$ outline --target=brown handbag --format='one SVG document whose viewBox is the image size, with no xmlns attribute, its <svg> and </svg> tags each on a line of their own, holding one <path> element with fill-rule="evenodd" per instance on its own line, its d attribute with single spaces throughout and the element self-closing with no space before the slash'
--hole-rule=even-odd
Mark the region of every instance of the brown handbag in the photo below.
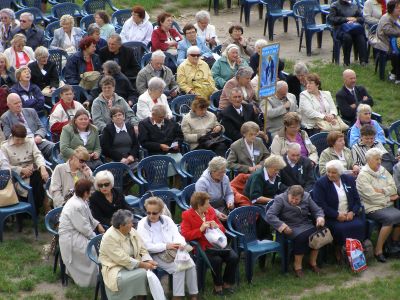
<svg viewBox="0 0 400 300">
<path fill-rule="evenodd" d="M 319 229 L 315 232 L 309 236 L 309 247 L 316 250 L 321 248 L 326 245 L 332 243 L 333 239 L 332 235 L 330 231 L 327 227 L 324 227 Z"/>
<path fill-rule="evenodd" d="M 19 202 L 18 197 L 15 191 L 14 186 L 12 182 L 11 176 L 11 172 L 7 170 L 1 170 L 0 173 L 0 207 L 2 207 L 14 205 L 18 203 Z"/>
</svg>

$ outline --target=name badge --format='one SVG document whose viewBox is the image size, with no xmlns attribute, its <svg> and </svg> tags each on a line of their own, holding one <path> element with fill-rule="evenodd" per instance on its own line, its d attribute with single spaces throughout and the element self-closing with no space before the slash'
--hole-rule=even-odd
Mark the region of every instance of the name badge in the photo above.
<svg viewBox="0 0 400 300">
<path fill-rule="evenodd" d="M 312 142 L 308 139 L 304 141 L 306 142 L 305 143 L 308 145 L 312 144 Z"/>
<path fill-rule="evenodd" d="M 44 77 L 47 73 L 46 70 L 42 69 L 41 72 Z"/>
<path fill-rule="evenodd" d="M 259 156 L 260 154 L 260 150 L 256 149 L 253 150 L 253 155 L 255 156 Z"/>
</svg>

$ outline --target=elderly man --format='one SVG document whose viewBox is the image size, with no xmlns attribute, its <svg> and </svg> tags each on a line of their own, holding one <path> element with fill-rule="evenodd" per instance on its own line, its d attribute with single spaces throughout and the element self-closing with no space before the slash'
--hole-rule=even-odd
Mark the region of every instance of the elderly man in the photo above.
<svg viewBox="0 0 400 300">
<path fill-rule="evenodd" d="M 286 166 L 280 171 L 281 181 L 285 186 L 289 187 L 293 185 L 301 185 L 305 191 L 310 192 L 313 188 L 315 181 L 313 169 L 313 165 L 310 159 L 306 157 L 301 156 L 301 146 L 297 143 L 288 143 L 287 148 L 287 153 L 283 156 Z"/>
<path fill-rule="evenodd" d="M 137 75 L 140 71 L 140 67 L 135 57 L 134 53 L 134 49 L 122 45 L 122 41 L 120 35 L 115 33 L 116 34 L 111 34 L 107 42 L 107 47 L 102 48 L 99 53 L 100 58 L 103 63 L 109 60 L 115 61 L 119 64 L 121 68 L 121 72 L 130 79 L 133 86 L 136 80 Z"/>
<path fill-rule="evenodd" d="M 297 112 L 298 109 L 295 95 L 288 93 L 288 84 L 284 81 L 278 81 L 276 87 L 276 94 L 266 99 L 261 102 L 260 107 L 265 116 L 265 109 L 267 112 L 267 131 L 269 131 L 273 138 L 283 126 L 283 118 L 286 113 L 291 112 Z"/>
<path fill-rule="evenodd" d="M 179 66 L 177 72 L 177 81 L 179 86 L 181 90 L 188 94 L 195 94 L 204 98 L 208 99 L 213 92 L 217 91 L 213 77 L 210 69 L 206 62 L 201 59 L 200 60 L 201 52 L 198 46 L 190 46 L 187 51 L 187 58 Z"/>
<path fill-rule="evenodd" d="M 34 50 L 38 47 L 40 46 L 44 46 L 45 45 L 44 32 L 43 30 L 37 27 L 33 24 L 34 18 L 34 16 L 30 13 L 22 13 L 20 16 L 20 26 L 16 27 L 12 32 L 12 36 L 19 33 L 25 35 L 27 40 L 26 45 L 30 47 Z"/>
<path fill-rule="evenodd" d="M 10 93 L 7 97 L 7 105 L 10 109 L 1 116 L 1 121 L 3 126 L 4 134 L 7 140 L 11 134 L 11 129 L 14 124 L 23 124 L 26 128 L 28 137 L 34 137 L 35 142 L 37 146 L 42 153 L 46 160 L 50 161 L 53 148 L 55 144 L 49 141 L 45 140 L 46 134 L 46 130 L 39 118 L 37 113 L 34 109 L 30 108 L 22 108 L 22 103 L 21 99 L 19 95 L 15 93 Z"/>
<path fill-rule="evenodd" d="M 152 53 L 150 63 L 145 66 L 138 74 L 136 80 L 136 87 L 139 94 L 143 94 L 148 88 L 148 83 L 151 78 L 156 77 L 163 79 L 166 84 L 166 89 L 163 93 L 173 98 L 176 97 L 179 91 L 179 87 L 175 80 L 174 74 L 172 72 L 170 68 L 164 65 L 166 55 L 160 50 L 158 50 Z"/>
<path fill-rule="evenodd" d="M 373 107 L 373 100 L 364 87 L 356 84 L 356 73 L 350 69 L 346 69 L 343 73 L 343 80 L 344 84 L 342 88 L 336 93 L 336 102 L 343 119 L 353 124 L 356 120 L 356 115 L 357 107 L 360 103 L 367 104 Z"/>
<path fill-rule="evenodd" d="M 252 121 L 258 124 L 263 129 L 263 125 L 259 120 L 257 114 L 255 113 L 252 105 L 243 103 L 243 94 L 241 88 L 232 88 L 229 99 L 230 103 L 220 114 L 221 122 L 225 129 L 225 135 L 234 141 L 239 140 L 242 136 L 240 130 L 243 124 L 248 121 Z M 258 135 L 264 139 L 266 139 L 266 134 L 261 130 Z"/>
<path fill-rule="evenodd" d="M 157 103 L 152 109 L 152 113 L 151 116 L 139 122 L 139 142 L 144 148 L 148 150 L 149 155 L 164 154 L 172 154 L 180 152 L 180 146 L 183 141 L 183 134 L 179 125 L 172 119 L 167 119 L 167 112 L 165 106 Z"/>
</svg>

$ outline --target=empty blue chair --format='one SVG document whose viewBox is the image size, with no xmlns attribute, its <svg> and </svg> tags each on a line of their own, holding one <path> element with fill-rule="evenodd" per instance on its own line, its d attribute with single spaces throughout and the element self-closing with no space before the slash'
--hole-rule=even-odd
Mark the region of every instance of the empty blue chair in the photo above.
<svg viewBox="0 0 400 300">
<path fill-rule="evenodd" d="M 130 182 L 134 183 L 138 181 L 129 166 L 120 162 L 110 162 L 112 163 L 107 163 L 97 167 L 93 173 L 94 177 L 99 171 L 108 170 L 113 174 L 114 178 L 114 187 L 122 193 L 124 193 L 124 185 L 123 185 L 127 178 L 131 180 Z M 139 198 L 131 195 L 125 195 L 125 199 L 129 206 L 134 207 L 138 207 L 140 200 Z"/>
<path fill-rule="evenodd" d="M 209 110 L 215 114 L 219 111 L 219 103 L 222 92 L 222 90 L 221 90 L 214 92 L 210 97 L 210 103 Z"/>
<path fill-rule="evenodd" d="M 173 114 L 176 118 L 177 121 L 181 121 L 184 115 L 188 113 L 189 113 L 190 109 L 191 109 L 191 105 L 196 95 L 192 95 L 186 94 L 188 95 L 182 95 L 175 98 L 174 98 L 170 104 L 170 107 Z"/>
<path fill-rule="evenodd" d="M 259 19 L 262 19 L 263 10 L 263 6 L 262 1 L 258 0 L 240 0 L 240 22 L 242 22 L 242 17 L 244 12 L 245 18 L 245 25 L 248 26 L 249 26 L 250 20 L 250 15 L 251 7 L 254 5 L 258 4 L 259 14 Z M 265 31 L 264 34 L 265 36 Z"/>
<path fill-rule="evenodd" d="M 83 3 L 82 7 L 84 14 L 88 14 L 88 15 L 97 13 L 96 12 L 96 11 L 101 10 L 106 10 L 106 8 L 109 8 L 114 11 L 118 11 L 118 7 L 117 9 L 113 4 L 111 0 L 85 0 Z"/>
<path fill-rule="evenodd" d="M 177 202 L 178 206 L 184 211 L 190 208 L 190 199 L 192 195 L 195 191 L 195 183 L 193 183 L 188 185 L 183 189 L 178 201 Z"/>
<path fill-rule="evenodd" d="M 125 46 L 134 49 L 134 55 L 136 59 L 137 62 L 140 63 L 142 59 L 142 58 L 145 54 L 150 52 L 148 48 L 144 43 L 135 41 L 131 41 L 133 42 L 127 42 L 123 44 Z"/>
<path fill-rule="evenodd" d="M 316 147 L 318 154 L 319 157 L 324 149 L 325 150 L 328 146 L 327 140 L 328 132 L 321 132 L 316 134 L 315 134 L 310 137 L 310 140 L 315 147 Z"/>
<path fill-rule="evenodd" d="M 60 80 L 64 80 L 63 63 L 64 61 L 64 65 L 68 58 L 68 56 L 67 52 L 61 49 L 49 49 L 49 61 L 55 63 Z M 54 101 L 53 104 L 55 103 Z"/>
<path fill-rule="evenodd" d="M 0 242 L 4 241 L 3 240 L 4 221 L 10 216 L 25 213 L 29 214 L 32 218 L 32 220 L 36 239 L 38 236 L 38 228 L 36 211 L 32 188 L 27 184 L 24 181 L 18 174 L 12 171 L 12 179 L 14 183 L 17 182 L 22 188 L 28 192 L 27 202 L 21 201 L 16 204 L 4 207 L 0 207 Z"/>
<path fill-rule="evenodd" d="M 147 54 L 143 55 L 142 60 L 141 58 L 140 64 L 142 69 L 150 62 L 152 55 L 152 53 L 145 53 Z"/>
<path fill-rule="evenodd" d="M 162 199 L 167 208 L 171 211 L 171 204 L 174 203 L 178 203 L 179 199 L 179 198 L 174 192 L 167 190 L 156 190 L 145 193 L 140 199 L 140 205 L 139 205 L 142 210 L 145 210 L 144 204 L 146 200 L 147 199 L 154 196 L 154 197 L 158 197 Z"/>
<path fill-rule="evenodd" d="M 45 37 L 50 43 L 53 38 L 54 36 L 54 31 L 59 28 L 61 27 L 59 21 L 57 20 L 48 24 L 45 28 L 45 34 L 44 32 Z"/>
<path fill-rule="evenodd" d="M 189 183 L 194 183 L 200 178 L 204 171 L 208 168 L 208 164 L 212 158 L 216 156 L 214 152 L 210 150 L 193 150 L 184 154 L 180 162 L 180 168 L 185 176 L 185 185 Z"/>
<path fill-rule="evenodd" d="M 227 219 L 229 231 L 233 233 L 236 237 L 239 257 L 241 252 L 245 252 L 245 271 L 248 282 L 251 283 L 253 274 L 253 266 L 258 258 L 266 254 L 280 252 L 281 247 L 279 243 L 269 240 L 258 240 L 256 232 L 256 222 L 257 218 L 261 217 L 265 219 L 265 210 L 257 206 L 245 206 L 234 209 L 230 214 Z"/>
<path fill-rule="evenodd" d="M 23 7 L 15 0 L 0 0 L 0 9 L 7 8 L 11 8 L 15 10 L 22 9 Z"/>
<path fill-rule="evenodd" d="M 95 292 L 95 300 L 96 300 L 99 292 L 100 291 L 101 298 L 102 300 L 107 299 L 104 282 L 101 270 L 102 266 L 99 260 L 98 261 L 99 251 L 103 234 L 100 234 L 90 240 L 86 250 L 86 253 L 90 260 L 94 262 L 98 267 L 98 272 L 96 285 Z"/>
<path fill-rule="evenodd" d="M 44 15 L 40 9 L 35 6 L 26 6 L 26 7 L 22 9 L 17 11 L 15 14 L 16 19 L 20 19 L 19 18 L 22 13 L 31 13 L 34 17 L 34 24 L 39 24 L 43 26 L 45 26 L 50 22 L 49 18 L 48 18 Z M 37 1 L 34 2 L 38 2 L 41 6 L 41 0 Z"/>
<path fill-rule="evenodd" d="M 52 7 L 51 12 L 51 18 L 54 20 L 59 20 L 62 16 L 67 14 L 72 16 L 75 17 L 83 17 L 83 15 L 80 6 L 74 3 L 70 3 L 66 2 L 67 3 L 61 3 L 56 5 Z"/>
<path fill-rule="evenodd" d="M 299 49 L 299 53 L 301 50 L 303 36 L 305 36 L 307 56 L 311 56 L 312 35 L 317 32 L 318 48 L 321 48 L 322 44 L 322 37 L 325 30 L 331 31 L 333 29 L 327 24 L 316 24 L 315 19 L 315 14 L 322 11 L 319 6 L 315 0 L 303 0 L 295 3 L 293 9 L 295 16 L 301 20 L 301 27 Z"/>
<path fill-rule="evenodd" d="M 117 29 L 122 29 L 122 28 L 124 24 L 132 15 L 132 10 L 130 9 L 122 9 L 117 11 L 116 11 L 112 14 L 111 18 L 111 22 L 114 26 Z"/>
<path fill-rule="evenodd" d="M 295 20 L 297 29 L 297 33 L 299 36 L 299 28 L 297 19 L 296 19 L 292 10 L 287 10 L 282 8 L 282 2 L 274 0 L 259 0 L 266 5 L 266 13 L 265 18 L 264 29 L 263 33 L 265 36 L 267 27 L 268 27 L 268 32 L 269 40 L 273 41 L 274 24 L 277 19 L 283 18 L 284 32 L 287 32 L 288 22 L 288 17 L 292 17 Z"/>
<path fill-rule="evenodd" d="M 80 28 L 86 32 L 87 32 L 89 25 L 95 23 L 95 19 L 93 14 L 91 14 L 84 17 L 80 20 Z"/>
</svg>

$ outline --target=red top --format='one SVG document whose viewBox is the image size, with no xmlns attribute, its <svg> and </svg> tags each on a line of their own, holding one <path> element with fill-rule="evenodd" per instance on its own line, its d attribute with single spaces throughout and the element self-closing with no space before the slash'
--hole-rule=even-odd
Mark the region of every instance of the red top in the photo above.
<svg viewBox="0 0 400 300">
<path fill-rule="evenodd" d="M 24 59 L 26 63 L 22 65 L 21 65 L 19 57 L 17 52 L 15 52 L 16 60 L 16 67 L 17 69 L 22 66 L 28 65 L 28 64 L 30 60 L 30 59 L 27 53 L 23 51 L 22 51 L 24 58 Z"/>
<path fill-rule="evenodd" d="M 203 221 L 201 218 L 193 208 L 190 209 L 182 213 L 181 234 L 185 237 L 186 241 L 197 240 L 204 251 L 207 248 L 213 247 L 208 241 L 205 236 L 203 232 L 199 231 Z M 205 214 L 206 221 L 210 221 L 214 220 L 219 226 L 222 232 L 226 232 L 224 227 L 216 216 L 214 208 L 210 207 Z"/>
<path fill-rule="evenodd" d="M 89 61 L 86 61 L 86 72 L 94 71 L 94 67 L 93 66 L 91 58 Z"/>
<path fill-rule="evenodd" d="M 153 31 L 151 39 L 151 48 L 153 52 L 160 49 L 160 50 L 164 51 L 168 50 L 169 46 L 169 45 L 165 43 L 168 39 L 166 32 L 165 32 L 160 28 L 158 28 Z M 181 41 L 182 39 L 181 35 L 180 35 L 176 29 L 172 28 L 169 31 L 169 32 L 172 38 L 177 42 Z"/>
</svg>

